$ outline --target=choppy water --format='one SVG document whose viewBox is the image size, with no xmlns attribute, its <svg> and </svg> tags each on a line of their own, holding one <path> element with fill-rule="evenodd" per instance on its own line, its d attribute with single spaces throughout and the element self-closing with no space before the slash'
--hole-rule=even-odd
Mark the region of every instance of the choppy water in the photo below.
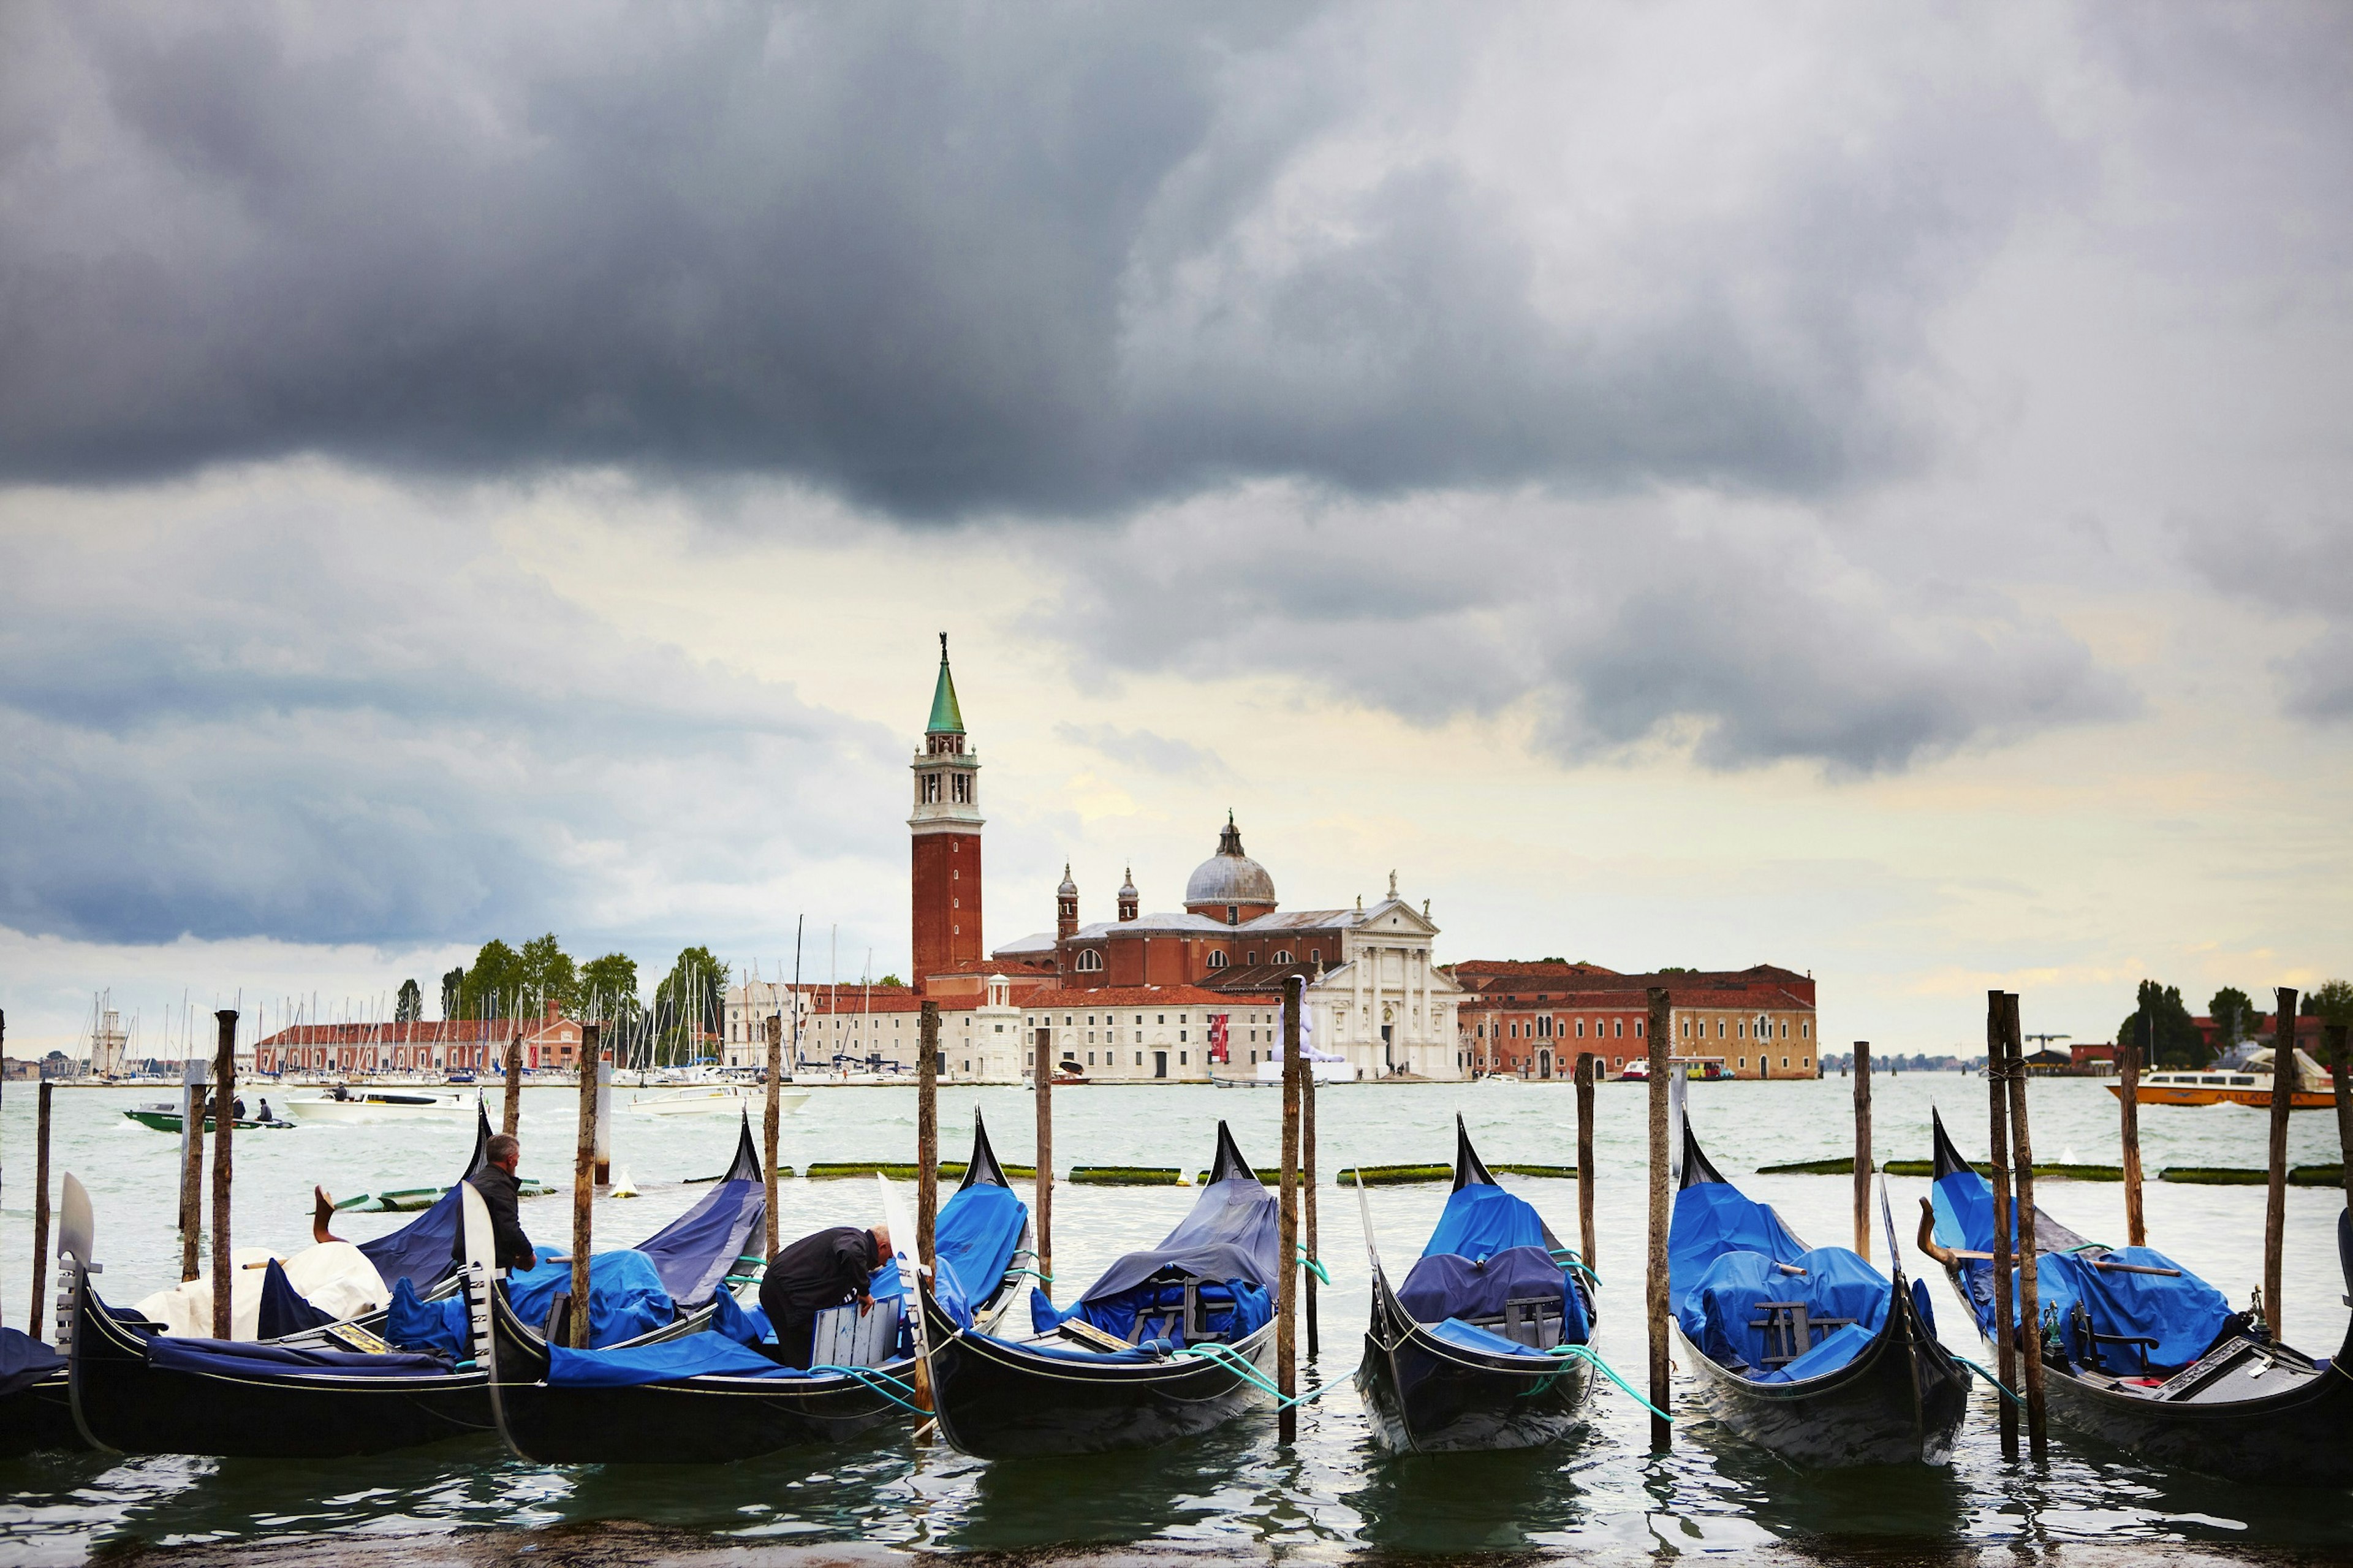
<svg viewBox="0 0 2353 1568">
<path fill-rule="evenodd" d="M 74 1561 L 96 1545 L 353 1531 L 383 1534 L 627 1518 L 735 1537 L 1007 1549 L 1051 1542 L 1174 1542 L 1332 1552 L 1360 1545 L 1423 1552 L 1546 1545 L 1700 1552 L 1862 1538 L 1982 1543 L 2086 1539 L 2353 1546 L 2353 1492 L 2321 1495 L 2160 1473 L 2058 1429 L 2047 1468 L 2004 1467 L 1985 1389 L 1950 1469 L 1809 1474 L 1788 1468 L 1685 1411 L 1672 1457 L 1651 1459 L 1642 1412 L 1604 1387 L 1584 1438 L 1553 1452 L 1394 1459 L 1375 1449 L 1352 1387 L 1303 1406 L 1297 1447 L 1280 1450 L 1271 1415 L 1250 1415 L 1200 1439 L 1141 1454 L 988 1465 L 885 1431 L 864 1442 L 705 1468 L 551 1468 L 515 1462 L 490 1439 L 327 1464 L 79 1456 L 0 1463 L 0 1560 Z M 1322 1164 L 1448 1160 L 1458 1109 L 1488 1159 L 1572 1163 L 1575 1101 L 1566 1085 L 1332 1089 L 1320 1096 Z M 468 1155 L 471 1126 L 452 1121 L 239 1136 L 236 1242 L 290 1249 L 307 1243 L 311 1184 L 343 1194 L 446 1182 Z M 125 1303 L 176 1279 L 174 1139 L 132 1124 L 120 1112 L 153 1091 L 59 1090 L 54 1160 L 91 1189 L 107 1294 Z M 1692 1117 L 1715 1163 L 1816 1243 L 1848 1240 L 1852 1185 L 1846 1177 L 1747 1177 L 1756 1165 L 1851 1151 L 1849 1085 L 1835 1079 L 1695 1087 Z M 1094 1087 L 1057 1094 L 1056 1163 L 1206 1164 L 1222 1116 L 1254 1162 L 1276 1163 L 1278 1097 L 1266 1091 Z M 1644 1093 L 1630 1085 L 1599 1091 L 1600 1352 L 1640 1384 Z M 683 1209 L 733 1152 L 733 1122 L 622 1118 L 616 1155 L 645 1195 L 597 1205 L 599 1240 L 636 1241 Z M 2261 1273 L 2263 1191 L 2149 1184 L 2150 1240 L 2242 1300 Z M 1191 1191 L 1062 1187 L 1055 1203 L 1057 1271 L 1067 1289 L 1176 1222 Z M 903 1089 L 820 1089 L 784 1131 L 786 1161 L 913 1156 L 914 1097 Z M 2291 1188 L 2285 1299 L 2289 1339 L 2313 1353 L 2332 1353 L 2347 1321 L 2332 1235 L 2337 1192 Z M 1324 1353 L 1304 1379 L 1346 1384 L 1360 1351 L 1366 1277 L 1354 1194 L 1323 1189 Z M 1984 1151 L 1985 1084 L 1971 1077 L 1907 1074 L 1873 1084 L 1880 1157 L 1927 1158 L 1929 1105 L 1941 1103 L 1966 1152 Z M 0 1116 L 0 1312 L 21 1326 L 28 1301 L 31 1096 L 12 1085 Z M 2266 1117 L 2242 1109 L 2143 1110 L 2146 1165 L 2262 1163 Z M 2097 1082 L 2051 1079 L 2033 1085 L 2036 1150 L 2045 1161 L 2114 1161 L 2116 1102 Z M 1018 1089 L 979 1089 L 943 1099 L 943 1150 L 961 1154 L 978 1103 L 1002 1158 L 1027 1163 L 1033 1146 L 1030 1099 Z M 784 1234 L 879 1218 L 871 1184 L 788 1182 L 782 1190 Z M 524 1100 L 524 1173 L 561 1178 L 572 1143 L 573 1090 L 538 1089 Z M 2120 1185 L 2048 1183 L 2042 1205 L 2078 1232 L 2121 1240 Z M 1418 1250 L 1444 1198 L 1436 1186 L 1376 1191 L 1375 1219 L 1391 1254 Z M 1576 1228 L 1574 1183 L 1509 1179 L 1567 1236 Z M 2295 1163 L 2335 1161 L 2334 1121 L 2306 1112 L 2292 1123 Z M 1910 1269 L 1935 1274 L 1909 1247 L 1925 1180 L 1890 1181 Z M 526 1202 L 525 1226 L 554 1241 L 569 1226 L 565 1198 Z M 1979 1352 L 1939 1286 L 1940 1328 L 1957 1351 Z M 375 1235 L 399 1215 L 344 1215 L 343 1235 Z"/>
</svg>

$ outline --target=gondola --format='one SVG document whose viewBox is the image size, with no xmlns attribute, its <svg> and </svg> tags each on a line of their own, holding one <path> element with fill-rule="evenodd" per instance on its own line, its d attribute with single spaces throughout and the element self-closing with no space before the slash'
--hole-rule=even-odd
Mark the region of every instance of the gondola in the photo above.
<svg viewBox="0 0 2353 1568">
<path fill-rule="evenodd" d="M 1392 1288 L 1381 1262 L 1361 1181 L 1358 1194 L 1372 1275 L 1370 1316 L 1356 1383 L 1382 1445 L 1397 1453 L 1528 1448 L 1556 1441 L 1577 1429 L 1591 1386 L 1591 1364 L 1556 1347 L 1588 1345 L 1597 1312 L 1589 1274 L 1573 1252 L 1564 1248 L 1531 1205 L 1502 1189 L 1481 1162 L 1460 1115 L 1452 1193 L 1423 1252 L 1398 1288 Z"/>
<path fill-rule="evenodd" d="M 2353 1483 L 2353 1324 L 2333 1360 L 2321 1363 L 2284 1344 L 2271 1343 L 2260 1313 L 2232 1311 L 2220 1290 L 2161 1253 L 2147 1247 L 2111 1248 L 2090 1242 L 2044 1215 L 2034 1210 L 2044 1384 L 2050 1413 L 2060 1422 L 2154 1463 L 2238 1480 L 2338 1488 Z M 1922 1247 L 1945 1263 L 1950 1282 L 1989 1344 L 1993 1344 L 1991 1185 L 1957 1152 L 1939 1117 L 1934 1121 L 1933 1242 L 1924 1215 Z M 2348 1292 L 2353 1295 L 2353 1211 L 2339 1211 L 2337 1243 Z"/>
<path fill-rule="evenodd" d="M 1683 1169 L 1669 1236 L 1670 1300 L 1707 1408 L 1727 1429 L 1793 1463 L 1820 1467 L 1947 1462 L 1968 1407 L 1968 1373 L 1936 1340 L 1925 1284 L 1906 1281 L 1891 1239 L 1892 1279 L 1847 1247 L 1808 1248 L 1768 1206 L 1746 1198 L 1708 1162 L 1686 1120 L 1683 1141 Z"/>
<path fill-rule="evenodd" d="M 765 1322 L 726 1300 L 705 1331 L 670 1340 L 649 1351 L 586 1353 L 556 1349 L 516 1315 L 502 1291 L 495 1295 L 479 1356 L 492 1367 L 497 1425 L 509 1447 L 521 1458 L 541 1463 L 723 1463 L 798 1445 L 845 1439 L 901 1415 L 908 1407 L 913 1359 L 897 1351 L 879 1366 L 806 1373 L 778 1365 L 753 1346 Z M 1028 1271 L 1029 1209 L 1010 1189 L 977 1115 L 974 1148 L 963 1182 L 938 1214 L 934 1235 L 943 1267 L 986 1289 L 971 1310 L 987 1321 Z M 900 1296 L 898 1266 L 886 1262 L 873 1287 L 878 1303 Z"/>
<path fill-rule="evenodd" d="M 17 1330 L 0 1325 L 0 1460 L 46 1449 L 83 1447 L 72 1423 L 64 1358 L 43 1342 Z"/>
<path fill-rule="evenodd" d="M 227 1457 L 316 1458 L 382 1452 L 493 1428 L 487 1374 L 467 1352 L 464 1325 L 482 1303 L 458 1294 L 420 1302 L 408 1281 L 422 1271 L 462 1288 L 463 1274 L 452 1272 L 455 1231 L 441 1232 L 442 1262 L 428 1261 L 416 1232 L 445 1213 L 440 1203 L 395 1235 L 408 1239 L 392 1261 L 400 1272 L 393 1310 L 372 1320 L 385 1334 L 353 1322 L 325 1324 L 269 1342 L 231 1342 L 160 1335 L 133 1310 L 107 1306 L 95 1287 L 90 1253 L 94 1226 L 86 1193 L 69 1175 L 58 1251 L 69 1295 L 69 1384 L 75 1425 L 93 1446 L 126 1453 L 192 1453 Z M 733 1168 L 697 1205 L 627 1256 L 613 1254 L 638 1279 L 653 1274 L 689 1291 L 706 1280 L 713 1296 L 752 1235 L 765 1226 L 765 1189 L 755 1152 L 746 1167 L 747 1124 Z M 696 1309 L 651 1326 L 636 1317 L 628 1342 L 649 1343 L 693 1331 L 712 1310 L 708 1295 Z M 423 1339 L 401 1321 L 405 1306 L 435 1331 Z M 460 1182 L 448 1200 L 459 1215 L 470 1185 Z M 569 1271 L 552 1265 L 541 1270 L 552 1287 Z"/>
<path fill-rule="evenodd" d="M 960 1320 L 928 1285 L 921 1286 L 924 1323 L 922 1341 L 940 1433 L 960 1451 L 987 1458 L 1085 1453 L 1146 1447 L 1208 1431 L 1255 1404 L 1275 1340 L 1272 1298 L 1279 1277 L 1277 1206 L 1220 1121 L 1209 1178 L 1187 1216 L 1154 1249 L 1120 1258 L 1065 1313 L 1033 1295 L 1031 1338 L 1013 1340 Z"/>
</svg>

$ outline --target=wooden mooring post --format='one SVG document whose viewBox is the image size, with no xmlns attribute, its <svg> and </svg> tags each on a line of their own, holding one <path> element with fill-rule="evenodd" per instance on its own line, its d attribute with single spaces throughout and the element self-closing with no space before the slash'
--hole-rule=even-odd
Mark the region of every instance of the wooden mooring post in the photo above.
<svg viewBox="0 0 2353 1568">
<path fill-rule="evenodd" d="M 1667 989 L 1651 986 L 1647 994 L 1649 1189 L 1646 1299 L 1649 1363 L 1649 1402 L 1655 1409 L 1651 1417 L 1651 1446 L 1652 1453 L 1666 1453 L 1672 1446 L 1672 1422 L 1659 1413 L 1672 1408 L 1669 1266 L 1668 1240 L 1672 1216 L 1670 1184 L 1671 1007 Z"/>
<path fill-rule="evenodd" d="M 212 1235 L 211 1239 L 213 1337 L 221 1341 L 233 1338 L 233 1299 L 234 1271 L 231 1259 L 232 1141 L 235 1119 L 236 1037 L 239 1014 L 225 1008 L 216 1013 L 217 1034 L 215 1075 L 211 1206 Z"/>
<path fill-rule="evenodd" d="M 765 1104 L 763 1124 L 763 1152 L 765 1208 L 764 1259 L 776 1257 L 779 1240 L 777 1159 L 780 1132 L 780 1085 L 782 1057 L 783 1022 L 781 1016 L 771 1016 L 765 1022 L 766 1045 Z"/>
<path fill-rule="evenodd" d="M 1304 1256 L 1310 1263 L 1320 1264 L 1317 1200 L 1316 1122 L 1316 1085 L 1313 1061 L 1303 1068 L 1301 1087 L 1301 1191 Z M 1312 1363 L 1320 1352 L 1319 1278 L 1312 1267 L 1302 1279 L 1305 1305 L 1306 1358 Z"/>
<path fill-rule="evenodd" d="M 501 1128 L 502 1133 L 511 1137 L 518 1135 L 523 1072 L 522 1060 L 522 1031 L 518 1026 L 511 1031 L 503 1059 L 504 1086 Z"/>
<path fill-rule="evenodd" d="M 2007 1067 L 2001 991 L 1989 991 L 1986 1029 L 1989 1116 L 1989 1175 L 1994 1222 L 1991 1266 L 1996 1331 L 1996 1371 L 2002 1395 L 1997 1402 L 1998 1428 L 2004 1458 L 2016 1459 L 2019 1450 L 2016 1395 L 2018 1390 L 2017 1336 L 2014 1331 L 2014 1300 L 2011 1188 L 2008 1131 Z"/>
<path fill-rule="evenodd" d="M 2137 1089 L 2142 1065 L 2150 1053 L 2154 1017 L 2144 1006 L 2132 1039 L 2119 1051 L 2119 1103 L 2121 1155 L 2127 1243 L 2131 1247 L 2145 1247 L 2147 1238 L 2137 1112 Z"/>
<path fill-rule="evenodd" d="M 54 1084 L 46 1079 L 39 1081 L 37 1091 L 36 1156 L 36 1190 L 33 1209 L 32 1299 L 27 1331 L 37 1340 L 42 1339 L 50 1211 L 49 1199 L 49 1154 Z"/>
<path fill-rule="evenodd" d="M 1597 1058 L 1591 1053 L 1580 1052 L 1576 1067 L 1577 1160 L 1581 1258 L 1588 1271 L 1598 1272 L 1596 1258 L 1595 1087 L 1598 1069 Z"/>
<path fill-rule="evenodd" d="M 2293 1097 L 2300 1078 L 2295 1062 L 2296 1013 L 2299 992 L 2291 986 L 2275 989 L 2276 1005 L 2272 1100 L 2269 1122 L 2267 1196 L 2264 1234 L 2263 1311 L 2274 1343 L 2284 1342 L 2282 1304 L 2288 1131 Z"/>
<path fill-rule="evenodd" d="M 2036 1237 L 2034 1178 L 2019 995 L 2005 993 L 2002 1008 L 2006 1071 L 2018 1209 L 2019 1292 L 2021 1341 L 2018 1352 L 2021 1355 L 2030 1456 L 2039 1462 L 2046 1457 L 2048 1436 L 2039 1286 L 2039 1255 Z"/>
<path fill-rule="evenodd" d="M 2340 1173 L 2347 1195 L 2348 1208 L 2353 1208 L 2353 1049 L 2348 1049 L 2348 1026 L 2342 1023 L 2327 1025 L 2324 1030 L 2324 1042 L 2331 1061 L 2333 1100 L 2340 1142 Z"/>
<path fill-rule="evenodd" d="M 208 1104 L 206 1063 L 200 1058 L 183 1060 L 182 1107 L 183 1131 L 179 1226 L 182 1244 L 182 1281 L 197 1279 L 201 1272 L 201 1242 L 203 1227 L 203 1181 L 204 1133 Z"/>
<path fill-rule="evenodd" d="M 1277 1382 L 1282 1402 L 1278 1415 L 1279 1442 L 1287 1447 L 1296 1442 L 1297 1407 L 1289 1402 L 1297 1396 L 1296 1353 L 1296 1322 L 1300 1268 L 1298 1264 L 1299 1216 L 1297 1187 L 1300 1155 L 1300 1075 L 1304 1065 L 1301 1042 L 1304 977 L 1293 974 L 1284 981 L 1282 1018 L 1282 1154 L 1279 1195 L 1279 1281 L 1277 1309 Z"/>
<path fill-rule="evenodd" d="M 1033 1069 L 1035 1112 L 1035 1172 L 1033 1195 L 1033 1219 L 1039 1289 L 1051 1300 L 1054 1270 L 1052 1260 L 1050 1226 L 1053 1182 L 1051 1083 L 1054 1069 L 1051 1027 L 1040 1026 L 1035 1032 Z"/>
<path fill-rule="evenodd" d="M 919 1019 L 918 1110 L 917 1126 L 918 1202 L 915 1237 L 894 1239 L 894 1247 L 913 1242 L 920 1266 L 933 1261 L 938 1200 L 937 1061 L 939 1053 L 939 1011 L 936 1000 L 923 1001 Z"/>
<path fill-rule="evenodd" d="M 1866 1040 L 1853 1043 L 1853 1108 L 1856 1140 L 1853 1173 L 1852 1218 L 1855 1251 L 1867 1262 L 1871 1256 L 1870 1189 L 1873 1163 L 1872 1117 L 1870 1045 Z M 1890 1259 L 1891 1268 L 1901 1260 Z"/>
<path fill-rule="evenodd" d="M 571 1278 L 567 1323 L 572 1348 L 590 1349 L 591 1257 L 600 1079 L 600 1042 L 597 1026 L 584 1024 L 579 1069 L 578 1123 L 573 1196 Z"/>
</svg>

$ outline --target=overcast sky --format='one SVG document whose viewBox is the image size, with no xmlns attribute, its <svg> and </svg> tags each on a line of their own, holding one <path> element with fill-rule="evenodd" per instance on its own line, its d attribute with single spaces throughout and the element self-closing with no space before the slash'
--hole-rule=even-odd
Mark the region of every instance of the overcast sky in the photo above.
<svg viewBox="0 0 2353 1568">
<path fill-rule="evenodd" d="M 1927 1050 L 1980 1039 L 1985 989 L 2020 990 L 2030 1028 L 2106 1037 L 2146 973 L 2206 996 L 2353 973 L 2353 16 L 2337 5 L 1897 9 L 1877 6 L 298 6 L 0 8 L 0 990 L 12 1052 L 71 1041 L 102 986 L 153 1041 L 183 998 L 373 1016 L 492 935 L 630 952 L 655 973 L 687 942 L 776 973 L 806 915 L 805 973 L 905 969 L 906 770 L 945 629 L 983 770 L 991 943 L 1047 927 L 1066 859 L 1095 919 L 1131 864 L 1148 908 L 1172 908 L 1230 807 L 1288 907 L 1337 906 L 1388 885 L 1432 902 L 1443 958 L 1563 955 L 1628 968 L 1778 963 L 1818 975 L 1826 1037 Z"/>
</svg>

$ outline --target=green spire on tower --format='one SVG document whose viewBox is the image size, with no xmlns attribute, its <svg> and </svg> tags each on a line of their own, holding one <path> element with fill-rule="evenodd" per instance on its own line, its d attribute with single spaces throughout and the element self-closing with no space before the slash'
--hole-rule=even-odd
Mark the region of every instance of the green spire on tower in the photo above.
<svg viewBox="0 0 2353 1568">
<path fill-rule="evenodd" d="M 964 733 L 965 730 L 950 669 L 947 653 L 947 635 L 944 632 L 939 634 L 942 653 L 934 701 L 926 729 L 927 733 Z"/>
</svg>

